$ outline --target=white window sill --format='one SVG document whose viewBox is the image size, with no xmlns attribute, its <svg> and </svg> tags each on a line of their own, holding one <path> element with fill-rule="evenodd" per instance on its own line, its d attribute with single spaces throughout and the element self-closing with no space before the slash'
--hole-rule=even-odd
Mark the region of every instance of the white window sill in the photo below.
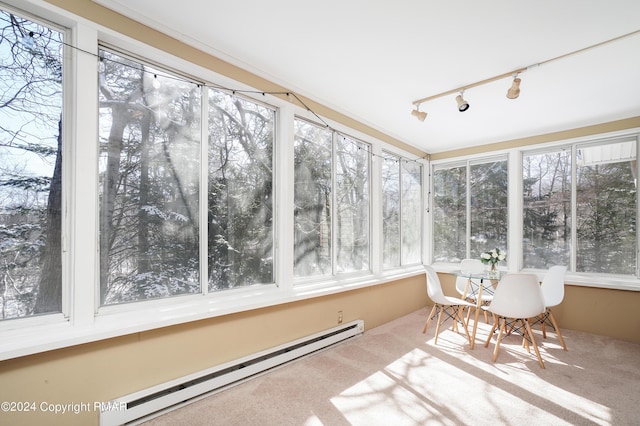
<svg viewBox="0 0 640 426">
<path fill-rule="evenodd" d="M 568 285 L 628 291 L 640 291 L 640 279 L 629 276 L 608 274 L 570 273 L 568 272 L 565 277 L 565 283 Z M 436 271 L 442 273 L 452 273 L 460 268 L 455 264 L 441 264 L 433 264 Z M 519 272 L 526 273 L 531 273 L 536 274 L 540 282 L 547 271 L 540 270 L 525 269 Z M 516 272 L 501 268 L 507 272 Z"/>
<path fill-rule="evenodd" d="M 29 318 L 9 320 L 0 325 L 0 361 L 52 350 L 199 320 L 318 297 L 373 286 L 425 273 L 421 265 L 408 268 L 395 269 L 377 276 L 373 275 L 360 276 L 299 285 L 287 290 L 279 288 L 275 285 L 267 285 L 223 291 L 206 296 L 200 295 L 183 296 L 165 300 L 158 300 L 112 306 L 101 308 L 91 324 L 77 324 L 59 314 Z"/>
</svg>

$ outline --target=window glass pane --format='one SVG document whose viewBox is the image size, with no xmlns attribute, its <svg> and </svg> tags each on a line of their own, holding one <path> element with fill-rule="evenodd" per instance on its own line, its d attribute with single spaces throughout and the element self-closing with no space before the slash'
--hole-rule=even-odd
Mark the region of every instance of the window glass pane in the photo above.
<svg viewBox="0 0 640 426">
<path fill-rule="evenodd" d="M 62 110 L 63 34 L 57 31 L 14 14 L 0 10 L 0 124 L 0 283 L 0 320 L 61 311 L 62 290 L 61 243 L 62 147 Z"/>
<path fill-rule="evenodd" d="M 637 215 L 636 148 L 636 141 L 627 141 L 596 146 L 578 147 L 576 157 L 577 172 L 576 179 L 577 203 L 576 207 L 577 221 L 576 225 L 577 237 L 577 272 L 596 272 L 632 275 L 636 273 L 636 251 L 637 247 L 636 228 Z"/>
<path fill-rule="evenodd" d="M 422 202 L 421 165 L 412 161 L 401 161 L 402 184 L 402 262 L 404 265 L 417 263 L 421 262 L 422 244 Z"/>
<path fill-rule="evenodd" d="M 383 226 L 383 267 L 387 268 L 400 266 L 401 246 L 400 217 L 401 212 L 400 205 L 401 201 L 400 190 L 400 174 L 399 157 L 387 155 L 383 158 L 382 167 L 382 204 Z"/>
<path fill-rule="evenodd" d="M 200 291 L 199 280 L 198 196 L 199 188 L 201 117 L 201 90 L 198 86 L 117 54 L 101 50 L 99 99 L 100 179 L 100 299 L 102 305 L 164 297 Z"/>
<path fill-rule="evenodd" d="M 336 241 L 337 273 L 369 270 L 369 244 L 370 238 L 369 211 L 370 207 L 369 182 L 369 148 L 367 144 L 340 135 L 337 139 L 336 166 L 336 205 L 337 209 L 336 226 Z"/>
<path fill-rule="evenodd" d="M 434 237 L 433 256 L 435 262 L 459 262 L 466 257 L 466 192 L 467 188 L 466 179 L 466 166 L 436 170 L 433 174 L 433 221 Z"/>
<path fill-rule="evenodd" d="M 498 248 L 505 251 L 507 247 L 508 209 L 507 203 L 508 197 L 508 181 L 507 160 L 487 163 L 470 165 L 469 169 L 470 195 L 471 202 L 470 215 L 471 230 L 470 235 L 470 257 L 479 259 L 482 252 Z"/>
<path fill-rule="evenodd" d="M 295 119 L 294 159 L 294 275 L 298 277 L 332 274 L 331 255 L 331 231 L 332 163 L 332 132 L 328 130 L 302 120 Z"/>
<path fill-rule="evenodd" d="M 570 262 L 571 238 L 571 150 L 560 150 L 553 152 L 527 155 L 523 156 L 523 268 L 530 268 L 547 269 L 552 266 L 558 264 L 569 266 Z"/>
<path fill-rule="evenodd" d="M 208 287 L 212 291 L 255 284 L 273 283 L 273 159 L 275 111 L 267 107 L 214 90 L 209 90 L 208 199 Z"/>
<path fill-rule="evenodd" d="M 382 204 L 383 226 L 383 268 L 389 268 L 418 263 L 422 261 L 422 199 L 421 166 L 416 162 L 406 160 L 391 154 L 384 154 L 382 168 Z"/>
</svg>

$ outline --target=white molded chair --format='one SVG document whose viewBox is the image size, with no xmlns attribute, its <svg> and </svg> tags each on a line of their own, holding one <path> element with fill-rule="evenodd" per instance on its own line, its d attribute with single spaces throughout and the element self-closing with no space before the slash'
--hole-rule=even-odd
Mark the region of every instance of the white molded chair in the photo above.
<svg viewBox="0 0 640 426">
<path fill-rule="evenodd" d="M 473 275 L 480 275 L 484 273 L 484 266 L 480 260 L 476 259 L 463 259 L 460 264 L 460 271 L 461 275 L 456 278 L 456 290 L 464 299 L 478 306 L 488 304 L 493 298 L 493 288 L 490 280 L 486 279 L 469 278 Z M 478 301 L 479 289 L 482 285 L 482 291 L 480 294 L 480 301 Z M 469 320 L 469 314 L 466 319 Z M 485 314 L 485 321 L 487 319 Z"/>
<path fill-rule="evenodd" d="M 529 319 L 534 318 L 545 312 L 545 306 L 541 288 L 535 274 L 514 273 L 505 275 L 500 281 L 495 292 L 493 300 L 486 309 L 493 314 L 494 323 L 485 344 L 487 348 L 495 330 L 499 327 L 499 331 L 496 341 L 492 361 L 496 361 L 501 341 L 507 332 L 507 320 L 512 324 L 512 330 L 519 322 L 522 326 L 521 330 L 523 337 L 523 344 L 530 353 L 529 340 L 533 346 L 541 368 L 545 368 L 532 332 Z"/>
<path fill-rule="evenodd" d="M 483 274 L 484 270 L 484 266 L 479 259 L 463 259 L 460 264 L 460 271 L 461 275 L 456 278 L 456 289 L 461 296 L 473 298 L 473 295 L 477 294 L 477 288 L 480 284 L 478 279 L 471 279 L 471 285 L 467 286 L 470 279 L 468 276 Z"/>
<path fill-rule="evenodd" d="M 466 325 L 460 313 L 460 307 L 473 307 L 474 305 L 461 299 L 444 295 L 439 278 L 435 270 L 430 266 L 425 265 L 427 293 L 429 297 L 434 303 L 433 307 L 423 329 L 423 333 L 426 333 L 431 321 L 435 316 L 437 308 L 438 309 L 436 330 L 434 344 L 437 344 L 440 327 L 446 318 L 442 319 L 443 313 L 454 320 L 454 330 L 457 325 L 457 321 L 461 322 L 468 340 L 471 344 L 471 339 Z M 453 312 L 448 312 L 450 308 Z"/>
<path fill-rule="evenodd" d="M 562 346 L 564 351 L 568 350 L 552 312 L 550 308 L 557 306 L 563 301 L 564 295 L 564 279 L 566 271 L 566 266 L 560 265 L 555 265 L 548 270 L 543 279 L 541 287 L 546 308 L 544 313 L 538 320 L 541 324 L 543 336 L 546 339 L 546 324 L 549 323 L 556 333 Z"/>
</svg>

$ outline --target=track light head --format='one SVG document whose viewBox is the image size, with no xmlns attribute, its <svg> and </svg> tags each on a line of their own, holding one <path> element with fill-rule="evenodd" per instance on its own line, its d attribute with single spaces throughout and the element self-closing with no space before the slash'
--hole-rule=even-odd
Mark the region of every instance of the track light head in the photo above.
<svg viewBox="0 0 640 426">
<path fill-rule="evenodd" d="M 462 93 L 456 97 L 456 100 L 459 112 L 463 112 L 467 110 L 468 110 L 469 106 L 468 102 L 463 99 Z"/>
<path fill-rule="evenodd" d="M 512 83 L 512 85 L 508 90 L 506 97 L 510 99 L 515 99 L 519 97 L 520 91 L 520 85 L 521 79 L 517 77 L 515 77 Z"/>
<path fill-rule="evenodd" d="M 422 112 L 418 110 L 420 109 L 414 109 L 416 110 L 412 110 L 411 115 L 415 116 L 416 118 L 422 122 L 426 119 L 427 115 L 427 112 Z"/>
</svg>

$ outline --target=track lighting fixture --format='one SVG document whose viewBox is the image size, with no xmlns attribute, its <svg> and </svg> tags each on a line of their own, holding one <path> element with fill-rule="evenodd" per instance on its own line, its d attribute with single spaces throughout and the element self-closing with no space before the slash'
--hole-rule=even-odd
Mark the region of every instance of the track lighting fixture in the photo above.
<svg viewBox="0 0 640 426">
<path fill-rule="evenodd" d="M 512 83 L 512 85 L 508 90 L 506 97 L 509 99 L 515 99 L 519 97 L 520 91 L 520 85 L 521 79 L 517 77 L 517 73 Z"/>
<path fill-rule="evenodd" d="M 463 112 L 469 109 L 469 105 L 467 101 L 464 100 L 463 96 L 463 92 L 461 92 L 456 98 L 456 100 L 459 112 Z"/>
<path fill-rule="evenodd" d="M 464 112 L 469 108 L 469 104 L 464 100 L 463 95 L 465 90 L 480 86 L 502 79 L 512 76 L 513 78 L 512 84 L 507 93 L 507 98 L 511 99 L 515 99 L 519 97 L 521 80 L 518 76 L 519 74 L 534 68 L 553 62 L 618 41 L 633 36 L 640 34 L 640 29 L 632 32 L 573 51 L 530 65 L 526 67 L 513 70 L 507 73 L 501 74 L 443 92 L 413 101 L 413 105 L 418 107 L 422 104 L 438 98 L 451 95 L 455 93 L 460 93 L 456 97 L 459 112 Z M 422 121 L 427 113 L 423 113 L 416 109 L 411 113 Z"/>
<path fill-rule="evenodd" d="M 425 112 L 419 111 L 419 108 L 414 109 L 416 110 L 412 110 L 411 114 L 416 117 L 416 118 L 422 122 L 426 119 L 427 115 L 427 112 Z"/>
</svg>

